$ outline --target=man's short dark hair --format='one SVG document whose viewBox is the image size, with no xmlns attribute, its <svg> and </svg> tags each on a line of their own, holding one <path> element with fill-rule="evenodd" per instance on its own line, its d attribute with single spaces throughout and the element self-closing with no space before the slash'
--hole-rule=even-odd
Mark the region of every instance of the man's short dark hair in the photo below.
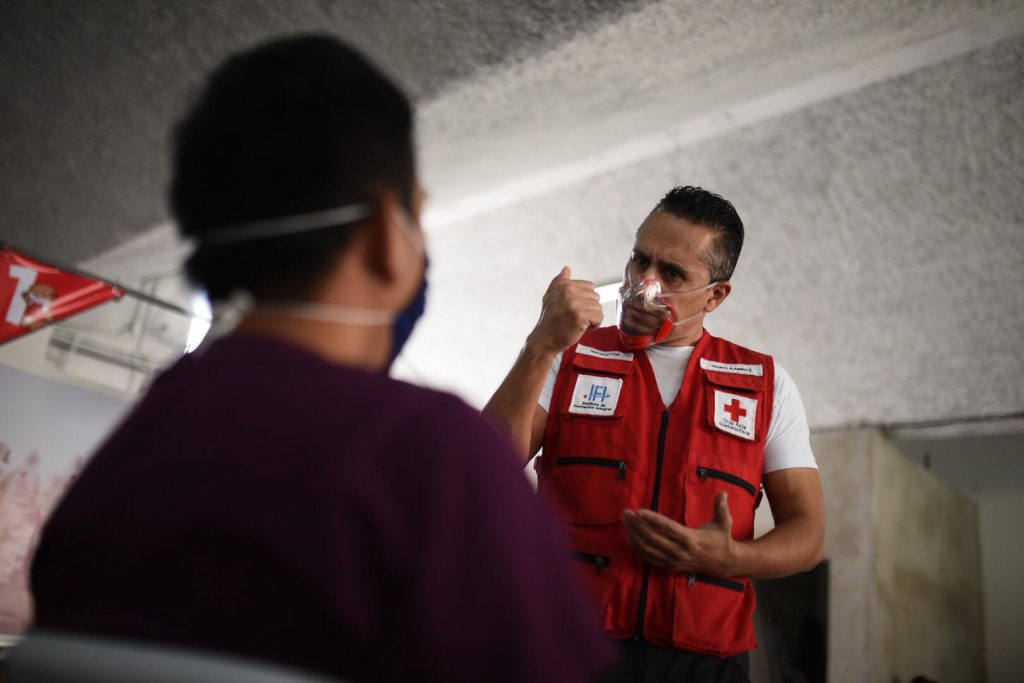
<svg viewBox="0 0 1024 683">
<path fill-rule="evenodd" d="M 730 202 L 719 195 L 699 187 L 691 186 L 683 186 L 674 188 L 665 195 L 651 212 L 662 211 L 715 231 L 718 235 L 713 249 L 702 256 L 711 271 L 711 281 L 724 281 L 730 279 L 736 266 L 743 244 L 744 230 L 743 224 L 736 210 Z"/>
<path fill-rule="evenodd" d="M 258 298 L 307 298 L 320 284 L 359 226 L 352 224 L 292 235 L 206 246 L 201 239 L 220 228 L 256 220 L 319 211 L 353 203 L 374 202 L 383 190 L 393 191 L 411 208 L 415 179 L 412 108 L 403 92 L 358 52 L 329 35 L 308 35 L 275 40 L 231 57 L 211 75 L 197 103 L 175 129 L 171 207 L 183 235 L 196 238 L 199 246 L 185 266 L 190 278 L 217 301 L 239 287 L 250 291 Z"/>
</svg>

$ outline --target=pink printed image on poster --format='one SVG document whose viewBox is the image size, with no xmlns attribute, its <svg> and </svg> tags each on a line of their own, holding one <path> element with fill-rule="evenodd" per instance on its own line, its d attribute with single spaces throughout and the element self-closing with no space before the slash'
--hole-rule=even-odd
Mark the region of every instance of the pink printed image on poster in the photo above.
<svg viewBox="0 0 1024 683">
<path fill-rule="evenodd" d="M 60 497 L 81 469 L 87 458 L 114 426 L 129 406 L 126 400 L 0 365 L 0 637 L 21 635 L 32 623 L 32 609 L 29 578 L 31 558 L 43 524 Z"/>
</svg>

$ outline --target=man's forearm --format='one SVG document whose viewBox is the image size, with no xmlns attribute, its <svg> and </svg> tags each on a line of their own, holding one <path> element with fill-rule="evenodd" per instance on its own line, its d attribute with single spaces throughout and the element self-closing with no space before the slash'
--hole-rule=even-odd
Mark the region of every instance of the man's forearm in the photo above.
<svg viewBox="0 0 1024 683">
<path fill-rule="evenodd" d="M 779 578 L 812 569 L 824 558 L 824 525 L 811 514 L 801 514 L 788 518 L 762 537 L 748 541 L 733 541 L 732 575 L 763 579 Z"/>
<path fill-rule="evenodd" d="M 538 408 L 537 403 L 551 366 L 557 354 L 551 352 L 539 351 L 526 344 L 507 376 L 484 408 L 483 413 L 496 420 L 507 429 L 516 447 L 522 456 L 525 464 L 534 454 L 537 448 L 531 443 L 534 414 Z"/>
<path fill-rule="evenodd" d="M 559 353 L 576 343 L 587 330 L 599 326 L 603 317 L 603 310 L 592 281 L 571 280 L 571 269 L 566 265 L 551 282 L 544 296 L 541 316 L 510 372 L 482 411 L 505 426 L 526 463 L 536 452 L 540 445 L 544 414 L 537 404 L 552 364 Z"/>
</svg>

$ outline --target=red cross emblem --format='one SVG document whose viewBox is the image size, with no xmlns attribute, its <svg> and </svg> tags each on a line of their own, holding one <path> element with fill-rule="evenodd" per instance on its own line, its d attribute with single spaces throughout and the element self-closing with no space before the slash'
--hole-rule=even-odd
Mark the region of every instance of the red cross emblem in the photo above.
<svg viewBox="0 0 1024 683">
<path fill-rule="evenodd" d="M 748 411 L 744 409 L 738 399 L 734 398 L 730 404 L 724 406 L 724 410 L 729 414 L 733 422 L 738 422 L 740 418 L 745 417 Z"/>
</svg>

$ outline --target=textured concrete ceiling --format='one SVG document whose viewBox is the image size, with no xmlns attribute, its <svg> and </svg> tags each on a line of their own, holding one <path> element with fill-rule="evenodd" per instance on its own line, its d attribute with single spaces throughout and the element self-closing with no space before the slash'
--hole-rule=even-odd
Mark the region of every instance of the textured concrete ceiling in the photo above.
<svg viewBox="0 0 1024 683">
<path fill-rule="evenodd" d="M 304 31 L 331 31 L 358 46 L 401 82 L 418 102 L 435 98 L 455 81 L 471 77 L 481 69 L 519 61 L 645 4 L 644 0 L 536 0 L 508 3 L 492 0 L 205 0 L 58 1 L 6 0 L 0 3 L 0 237 L 71 262 L 91 257 L 166 219 L 167 136 L 171 122 L 181 113 L 196 84 L 224 56 L 268 36 Z"/>
<path fill-rule="evenodd" d="M 734 200 L 750 230 L 731 299 L 709 321 L 710 330 L 776 355 L 799 382 L 813 426 L 941 421 L 1024 412 L 1024 27 L 1022 0 L 910 0 L 717 2 L 533 3 L 514 10 L 468 2 L 402 3 L 403 12 L 366 12 L 349 4 L 259 3 L 180 4 L 135 3 L 129 20 L 100 4 L 77 19 L 68 3 L 60 14 L 6 4 L 0 12 L 22 19 L 20 29 L 2 21 L 5 106 L 15 114 L 0 118 L 0 235 L 74 261 L 138 234 L 134 241 L 91 260 L 93 269 L 129 282 L 172 265 L 181 254 L 169 227 L 142 233 L 163 219 L 165 133 L 195 78 L 224 54 L 265 34 L 316 27 L 333 29 L 360 44 L 417 94 L 423 171 L 433 205 L 428 221 L 432 262 L 429 312 L 400 362 L 399 375 L 454 390 L 479 405 L 498 384 L 539 312 L 540 297 L 549 279 L 566 263 L 580 276 L 607 283 L 619 275 L 638 221 L 672 183 L 702 184 Z"/>
<path fill-rule="evenodd" d="M 727 0 L 711 3 L 688 0 L 664 0 L 644 7 L 510 67 L 484 69 L 477 77 L 454 83 L 445 96 L 425 103 L 421 114 L 425 169 L 435 203 L 445 205 L 463 197 L 643 135 L 740 102 L 747 102 L 844 67 L 856 69 L 881 54 L 937 36 L 1021 5 L 1019 0 L 924 1 L 916 0 L 845 0 L 837 3 L 814 0 Z"/>
</svg>

